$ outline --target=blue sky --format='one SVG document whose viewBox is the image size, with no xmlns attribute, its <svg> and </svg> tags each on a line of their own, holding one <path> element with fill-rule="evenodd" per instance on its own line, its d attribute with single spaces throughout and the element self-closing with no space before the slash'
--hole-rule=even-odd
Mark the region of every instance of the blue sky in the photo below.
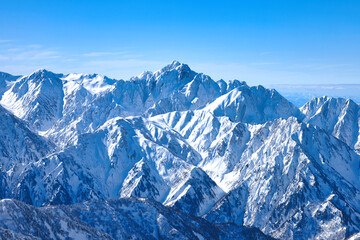
<svg viewBox="0 0 360 240">
<path fill-rule="evenodd" d="M 360 0 L 343 0 L 289 1 L 272 0 L 232 1 L 133 1 L 71 1 L 67 0 L 59 1 L 26 0 L 0 1 L 0 70 L 14 74 L 27 74 L 39 68 L 44 68 L 57 72 L 101 73 L 110 77 L 126 79 L 145 70 L 156 70 L 175 59 L 188 64 L 196 71 L 205 73 L 216 79 L 238 79 L 246 81 L 250 84 L 303 83 L 360 83 Z"/>
</svg>

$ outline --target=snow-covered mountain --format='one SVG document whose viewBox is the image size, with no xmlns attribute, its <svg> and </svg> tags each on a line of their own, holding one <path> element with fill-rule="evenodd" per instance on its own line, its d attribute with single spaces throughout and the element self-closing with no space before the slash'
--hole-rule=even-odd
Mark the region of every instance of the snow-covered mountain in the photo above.
<svg viewBox="0 0 360 240">
<path fill-rule="evenodd" d="M 291 102 L 295 104 L 296 106 L 300 107 L 309 101 L 314 98 L 318 98 L 324 96 L 329 96 L 339 98 L 348 98 L 352 99 L 355 103 L 360 103 L 360 94 L 359 96 L 360 88 L 360 84 L 267 84 L 266 87 L 278 89 L 276 90 Z"/>
<path fill-rule="evenodd" d="M 249 228 L 238 226 L 234 224 L 213 224 L 201 218 L 175 211 L 166 207 L 152 200 L 127 198 L 116 200 L 112 200 L 101 202 L 87 202 L 80 204 L 74 205 L 37 208 L 15 200 L 8 199 L 0 200 L 0 238 L 5 239 L 88 239 L 150 239 L 217 239 L 221 240 L 234 239 L 271 239 L 255 228 Z"/>
<path fill-rule="evenodd" d="M 7 91 L 11 86 L 20 76 L 14 76 L 10 74 L 2 72 L 0 72 L 0 98 L 3 94 L 3 93 Z"/>
<path fill-rule="evenodd" d="M 0 197 L 3 198 L 7 196 L 12 195 L 12 191 L 16 185 L 18 180 L 18 176 L 22 174 L 27 165 L 37 161 L 48 154 L 54 149 L 54 145 L 50 143 L 44 138 L 30 131 L 25 122 L 12 115 L 12 114 L 0 106 L 0 179 Z M 25 185 L 21 187 L 25 190 L 21 194 L 27 194 Z"/>
<path fill-rule="evenodd" d="M 358 104 L 349 99 L 325 97 L 315 98 L 310 101 L 304 105 L 301 109 L 302 113 L 306 116 L 304 120 L 314 125 L 318 126 L 322 128 L 336 137 L 343 141 L 352 148 L 360 151 L 360 134 L 359 130 L 360 124 L 360 108 Z"/>
<path fill-rule="evenodd" d="M 62 116 L 63 98 L 63 89 L 62 82 L 57 75 L 42 69 L 35 72 L 28 76 L 25 76 L 14 82 L 10 89 L 3 94 L 1 102 L 2 105 L 11 111 L 18 117 L 26 121 L 33 129 L 43 131 L 48 129 Z"/>
<path fill-rule="evenodd" d="M 40 227 L 36 229 L 21 222 L 22 215 L 11 216 L 11 225 L 0 225 L 1 236 L 43 238 L 39 231 L 47 231 L 54 238 L 74 237 L 78 234 L 87 238 L 120 239 L 124 229 L 132 226 L 129 236 L 143 238 L 228 239 L 245 236 L 262 236 L 256 228 L 271 237 L 283 239 L 345 239 L 360 231 L 360 201 L 359 106 L 351 100 L 324 97 L 312 100 L 299 109 L 274 90 L 258 86 L 251 87 L 241 81 L 215 81 L 203 74 L 194 72 L 188 65 L 175 61 L 156 72 L 146 72 L 129 80 L 117 80 L 94 74 L 56 74 L 43 69 L 26 76 L 16 77 L 6 74 L 0 74 L 0 88 L 2 92 L 0 104 L 0 164 L 0 197 L 18 199 L 2 201 L 3 209 L 20 209 L 24 217 L 36 212 L 36 216 L 55 215 L 60 216 L 53 219 L 30 217 Z M 104 224 L 116 214 L 120 214 L 113 229 Z M 124 214 L 131 217 L 124 222 Z M 41 225 L 45 220 L 49 224 Z"/>
<path fill-rule="evenodd" d="M 96 74 L 88 75 L 77 74 L 59 75 L 53 74 L 52 82 L 57 82 L 61 78 L 62 89 L 50 84 L 46 85 L 48 89 L 38 93 L 30 92 L 29 95 L 38 96 L 29 100 L 29 105 L 41 109 L 47 117 L 47 105 L 38 105 L 37 98 L 48 99 L 46 92 L 58 91 L 60 93 L 51 95 L 54 99 L 48 103 L 54 107 L 50 109 L 60 110 L 52 115 L 54 121 L 57 116 L 61 116 L 58 120 L 46 125 L 41 124 L 36 130 L 46 131 L 45 135 L 54 142 L 63 147 L 74 142 L 79 134 L 92 132 L 113 117 L 142 116 L 152 116 L 172 111 L 178 111 L 201 108 L 225 92 L 224 89 L 220 89 L 219 85 L 208 76 L 194 72 L 185 64 L 175 61 L 154 73 L 146 72 L 127 81 L 110 79 Z M 17 116 L 26 120 L 37 117 L 39 113 L 34 111 L 29 116 L 24 118 L 22 111 L 18 111 L 16 107 L 11 105 L 14 101 L 10 97 L 5 95 L 1 103 Z M 232 86 L 241 83 L 237 81 L 224 88 L 230 90 Z M 24 77 L 24 81 L 29 85 L 32 78 Z M 41 75 L 44 69 L 31 75 Z M 54 106 L 62 106 L 58 109 Z"/>
<path fill-rule="evenodd" d="M 261 126 L 250 139 L 246 148 L 235 166 L 233 171 L 225 175 L 225 182 L 233 186 L 226 196 L 220 200 L 212 210 L 205 216 L 208 220 L 218 222 L 234 222 L 242 225 L 259 227 L 263 232 L 276 238 L 285 239 L 329 238 L 334 239 L 343 239 L 351 233 L 360 231 L 359 197 L 360 159 L 346 144 L 323 131 L 292 117 L 286 120 L 280 119 L 269 122 Z"/>
</svg>

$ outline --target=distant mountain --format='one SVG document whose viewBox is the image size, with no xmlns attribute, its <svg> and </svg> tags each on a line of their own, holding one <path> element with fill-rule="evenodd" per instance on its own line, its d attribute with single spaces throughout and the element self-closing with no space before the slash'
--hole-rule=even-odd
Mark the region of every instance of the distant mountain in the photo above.
<svg viewBox="0 0 360 240">
<path fill-rule="evenodd" d="M 15 81 L 16 80 L 21 76 L 14 76 L 10 74 L 2 72 L 0 72 L 0 98 L 3 94 L 3 93 L 7 91 Z"/>
<path fill-rule="evenodd" d="M 344 98 L 348 99 L 348 98 L 352 99 L 355 103 L 360 103 L 360 84 L 267 84 L 266 87 L 278 89 L 276 90 L 281 93 L 287 99 L 298 107 L 302 106 L 309 101 L 314 98 L 319 98 L 323 96 L 329 96 L 337 98 Z"/>
<path fill-rule="evenodd" d="M 360 108 L 358 104 L 349 99 L 348 100 L 340 98 L 320 97 L 322 98 L 315 98 L 308 102 L 300 109 L 305 116 L 305 121 L 317 126 L 325 130 L 341 140 L 351 147 L 357 150 L 360 150 L 360 134 L 359 130 L 360 124 Z"/>
<path fill-rule="evenodd" d="M 0 217 L 0 235 L 4 238 L 44 238 L 44 233 L 51 238 L 81 237 L 91 239 L 121 239 L 126 237 L 145 239 L 259 239 L 269 236 L 281 239 L 345 239 L 360 232 L 360 204 L 359 105 L 351 100 L 327 97 L 315 98 L 299 109 L 275 90 L 257 86 L 252 87 L 241 81 L 214 81 L 209 76 L 192 71 L 188 65 L 174 61 L 157 72 L 147 72 L 127 80 L 117 80 L 94 74 L 57 74 L 41 69 L 27 76 L 15 77 L 4 73 L 0 74 L 1 103 L 0 110 L 0 198 L 9 198 L 18 200 L 3 200 Z M 16 210 L 22 215 L 13 215 Z"/>
</svg>

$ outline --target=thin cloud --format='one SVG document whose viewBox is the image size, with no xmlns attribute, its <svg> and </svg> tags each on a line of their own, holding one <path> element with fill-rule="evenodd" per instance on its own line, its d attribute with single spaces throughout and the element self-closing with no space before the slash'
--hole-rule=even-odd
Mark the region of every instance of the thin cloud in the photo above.
<svg viewBox="0 0 360 240">
<path fill-rule="evenodd" d="M 24 49 L 20 48 L 9 48 L 5 50 L 8 52 L 18 52 Z"/>
<path fill-rule="evenodd" d="M 0 39 L 0 43 L 8 43 L 12 42 L 12 40 L 2 39 Z"/>
<path fill-rule="evenodd" d="M 39 48 L 39 49 L 24 47 L 17 47 L 15 48 L 10 48 L 6 49 L 1 52 L 0 53 L 0 60 L 19 61 L 35 60 L 48 59 L 53 59 L 58 58 L 60 57 L 60 53 L 52 50 Z"/>
<path fill-rule="evenodd" d="M 10 59 L 16 61 L 35 60 L 42 60 L 59 58 L 60 57 L 58 52 L 54 51 L 44 50 L 33 50 L 31 51 L 24 51 L 15 53 L 10 55 Z"/>
<path fill-rule="evenodd" d="M 33 59 L 53 59 L 60 58 L 60 56 L 58 52 L 54 51 L 39 51 L 41 52 L 37 52 L 33 57 Z"/>
</svg>

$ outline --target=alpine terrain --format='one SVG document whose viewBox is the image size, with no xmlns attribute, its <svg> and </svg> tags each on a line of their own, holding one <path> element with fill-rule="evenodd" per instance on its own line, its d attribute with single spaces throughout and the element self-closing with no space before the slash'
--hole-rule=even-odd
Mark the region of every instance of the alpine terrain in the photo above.
<svg viewBox="0 0 360 240">
<path fill-rule="evenodd" d="M 259 86 L 250 86 L 238 80 L 216 81 L 206 75 L 192 71 L 188 65 L 174 61 L 157 72 L 147 72 L 127 80 L 118 80 L 95 74 L 58 74 L 42 69 L 26 76 L 15 76 L 0 72 L 0 235 L 2 239 L 349 239 L 357 239 L 360 235 L 360 106 L 350 99 L 323 97 L 313 99 L 299 109 L 276 91 Z"/>
</svg>

